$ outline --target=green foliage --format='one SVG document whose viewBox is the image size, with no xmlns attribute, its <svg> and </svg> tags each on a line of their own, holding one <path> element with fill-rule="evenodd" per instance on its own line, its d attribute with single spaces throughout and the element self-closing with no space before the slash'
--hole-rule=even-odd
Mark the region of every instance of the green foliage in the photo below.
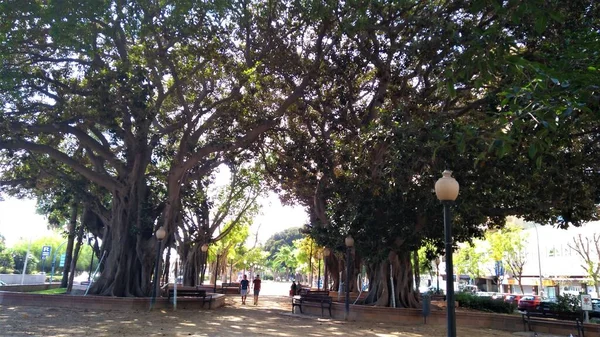
<svg viewBox="0 0 600 337">
<path fill-rule="evenodd" d="M 580 300 L 578 296 L 571 294 L 565 294 L 563 295 L 558 295 L 556 298 L 556 302 L 550 304 L 550 310 L 558 312 L 581 312 L 580 305 Z"/>
<path fill-rule="evenodd" d="M 461 308 L 462 307 L 483 311 L 490 312 L 511 314 L 515 311 L 516 307 L 515 303 L 504 302 L 503 299 L 493 299 L 490 297 L 484 297 L 476 296 L 472 294 L 468 293 L 461 292 L 456 294 L 455 298 Z"/>
<path fill-rule="evenodd" d="M 454 255 L 455 262 L 454 266 L 457 274 L 464 274 L 468 275 L 472 278 L 476 278 L 481 277 L 483 272 L 482 268 L 486 261 L 486 257 L 484 252 L 477 250 L 475 245 L 469 243 L 459 248 L 457 252 Z"/>
<path fill-rule="evenodd" d="M 269 252 L 269 257 L 270 259 L 274 257 L 279 249 L 283 246 L 292 246 L 294 243 L 294 241 L 302 238 L 299 227 L 291 227 L 293 228 L 288 228 L 271 236 L 264 244 L 264 250 Z"/>
<path fill-rule="evenodd" d="M 4 236 L 0 235 L 0 274 L 9 274 L 13 272 L 14 268 L 14 261 L 13 256 L 11 250 L 7 249 Z"/>
<path fill-rule="evenodd" d="M 65 294 L 66 292 L 66 288 L 52 288 L 54 289 L 50 289 L 32 292 L 31 293 L 35 294 L 54 295 L 61 294 Z"/>
<path fill-rule="evenodd" d="M 295 249 L 291 246 L 282 246 L 277 252 L 273 261 L 273 266 L 278 266 L 279 268 L 283 268 L 290 274 L 294 272 L 298 264 Z"/>
</svg>

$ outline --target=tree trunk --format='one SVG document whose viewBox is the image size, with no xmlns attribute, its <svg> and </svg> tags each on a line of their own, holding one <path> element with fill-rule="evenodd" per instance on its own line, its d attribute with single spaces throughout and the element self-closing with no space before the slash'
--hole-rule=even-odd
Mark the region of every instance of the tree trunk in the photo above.
<svg viewBox="0 0 600 337">
<path fill-rule="evenodd" d="M 336 255 L 332 253 L 327 257 L 325 258 L 325 262 L 327 265 L 327 271 L 331 290 L 337 291 L 339 287 L 340 280 L 339 276 L 340 268 L 340 263 Z"/>
<path fill-rule="evenodd" d="M 202 283 L 199 277 L 201 270 L 203 266 L 203 262 L 202 255 L 207 255 L 202 253 L 201 248 L 201 244 L 195 243 L 191 243 L 186 255 L 182 256 L 184 268 L 183 283 L 186 286 L 195 286 Z"/>
<path fill-rule="evenodd" d="M 68 284 L 69 276 L 69 272 L 71 268 L 71 264 L 73 255 L 74 240 L 76 235 L 76 231 L 78 211 L 78 205 L 76 201 L 71 202 L 71 213 L 68 228 L 68 238 L 66 250 L 65 264 L 63 270 L 63 274 L 61 282 L 61 288 L 67 288 Z"/>
<path fill-rule="evenodd" d="M 419 262 L 418 251 L 414 251 L 412 255 L 413 255 L 414 278 L 415 282 L 415 288 L 418 290 L 420 287 L 420 269 Z"/>
<path fill-rule="evenodd" d="M 79 229 L 77 235 L 77 240 L 75 246 L 73 257 L 72 261 L 69 275 L 67 288 L 66 293 L 71 293 L 73 285 L 73 282 L 76 270 L 76 267 L 81 249 L 83 236 L 84 232 L 84 227 L 80 224 Z"/>
<path fill-rule="evenodd" d="M 392 252 L 387 260 L 368 266 L 368 271 L 370 283 L 369 293 L 365 301 L 365 303 L 377 306 L 390 306 L 391 302 L 391 298 L 390 294 L 392 290 L 390 279 L 394 281 L 394 297 L 397 307 L 412 308 L 419 308 L 418 292 L 414 289 L 411 256 L 411 252 L 400 252 L 399 254 Z M 390 278 L 390 263 L 392 266 L 392 277 Z"/>
<path fill-rule="evenodd" d="M 153 269 L 156 258 L 156 245 L 159 244 L 154 235 L 153 220 L 147 221 L 141 217 L 142 200 L 141 196 L 146 194 L 139 190 L 145 190 L 144 180 L 140 180 L 125 196 L 118 192 L 113 192 L 112 205 L 112 217 L 110 226 L 106 226 L 103 237 L 102 250 L 107 252 L 104 265 L 104 269 L 98 280 L 89 291 L 97 295 L 124 297 L 131 296 L 146 296 L 150 294 Z"/>
<path fill-rule="evenodd" d="M 521 277 L 518 277 L 517 279 L 519 287 L 520 287 L 521 293 L 522 294 L 524 294 L 524 289 L 522 285 Z"/>
</svg>

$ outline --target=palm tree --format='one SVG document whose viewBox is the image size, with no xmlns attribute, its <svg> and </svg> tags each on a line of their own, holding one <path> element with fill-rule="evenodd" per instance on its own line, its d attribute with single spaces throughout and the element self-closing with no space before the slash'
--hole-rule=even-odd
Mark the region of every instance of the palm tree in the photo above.
<svg viewBox="0 0 600 337">
<path fill-rule="evenodd" d="M 288 277 L 295 269 L 297 265 L 296 254 L 291 246 L 282 246 L 275 255 L 274 264 L 281 265 L 279 266 L 285 267 L 288 272 Z"/>
</svg>

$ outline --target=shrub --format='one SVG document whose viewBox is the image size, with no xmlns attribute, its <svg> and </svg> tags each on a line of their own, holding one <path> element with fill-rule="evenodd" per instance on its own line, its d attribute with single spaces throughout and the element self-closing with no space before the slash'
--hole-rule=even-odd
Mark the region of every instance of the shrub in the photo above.
<svg viewBox="0 0 600 337">
<path fill-rule="evenodd" d="M 557 312 L 578 312 L 580 309 L 580 302 L 579 297 L 571 294 L 566 294 L 564 295 L 558 295 L 555 303 L 550 303 L 550 310 Z"/>
<path fill-rule="evenodd" d="M 460 307 L 463 307 L 487 312 L 506 313 L 513 313 L 516 307 L 514 303 L 510 303 L 506 302 L 502 299 L 493 299 L 489 297 L 484 297 L 476 296 L 472 294 L 468 293 L 456 293 L 456 301 L 458 301 Z"/>
</svg>

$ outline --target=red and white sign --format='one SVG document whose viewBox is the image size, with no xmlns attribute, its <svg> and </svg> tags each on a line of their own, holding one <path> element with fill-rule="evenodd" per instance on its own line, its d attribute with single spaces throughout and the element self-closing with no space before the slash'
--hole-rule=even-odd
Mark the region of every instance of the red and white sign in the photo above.
<svg viewBox="0 0 600 337">
<path fill-rule="evenodd" d="M 583 311 L 592 311 L 593 309 L 591 297 L 591 295 L 581 295 L 581 307 Z"/>
</svg>

